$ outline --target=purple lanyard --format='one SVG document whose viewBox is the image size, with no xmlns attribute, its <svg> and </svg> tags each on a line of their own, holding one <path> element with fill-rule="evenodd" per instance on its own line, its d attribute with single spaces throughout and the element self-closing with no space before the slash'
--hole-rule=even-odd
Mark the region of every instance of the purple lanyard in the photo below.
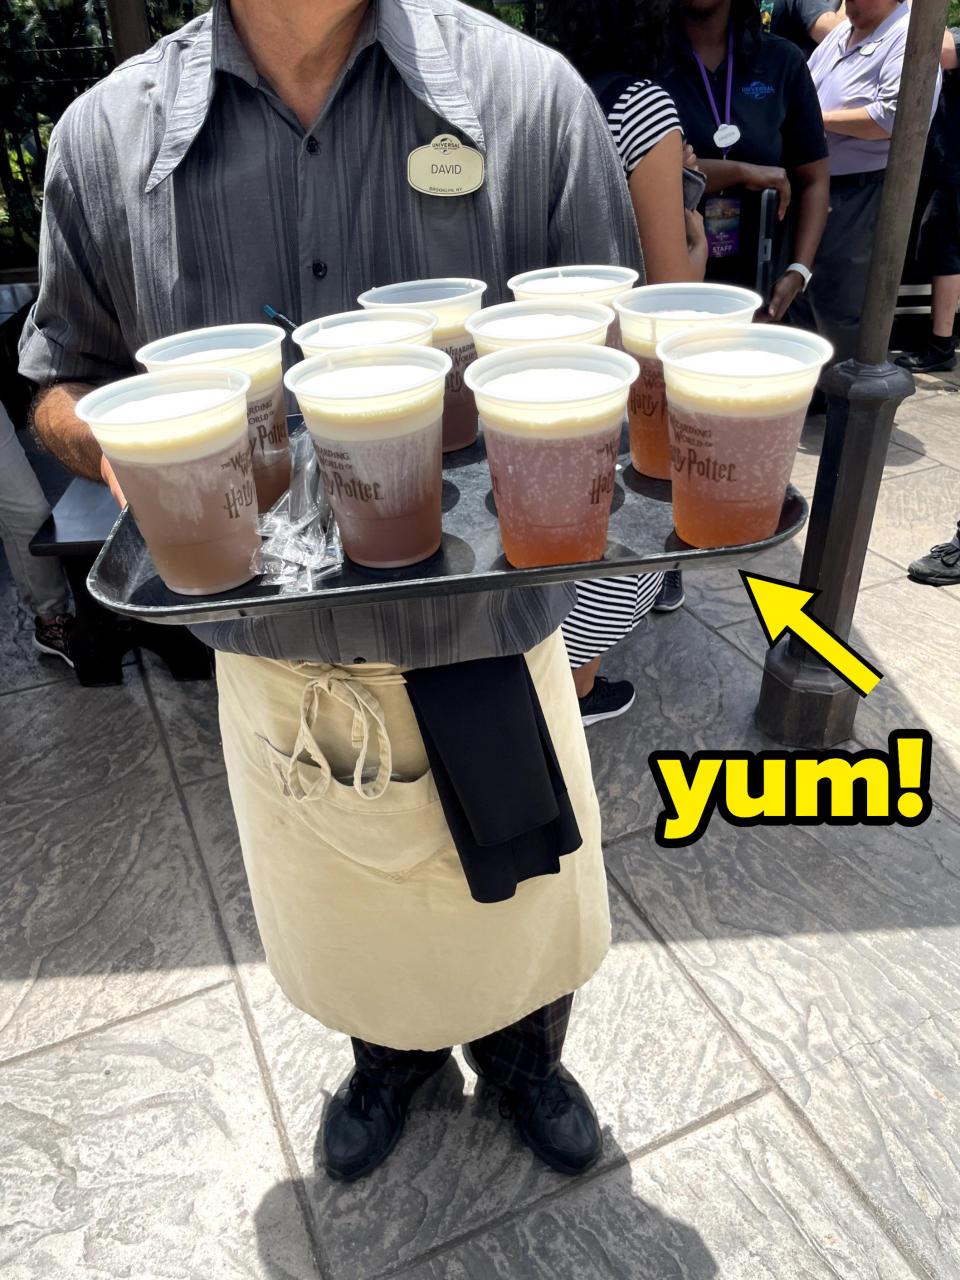
<svg viewBox="0 0 960 1280">
<path fill-rule="evenodd" d="M 725 102 L 725 119 L 721 121 L 708 73 L 702 60 L 696 50 L 691 50 L 699 68 L 708 97 L 710 107 L 718 130 L 722 124 L 731 124 L 731 110 L 733 67 L 733 28 L 731 23 L 728 42 L 727 72 Z M 722 156 L 726 158 L 729 147 L 723 149 Z"/>
</svg>

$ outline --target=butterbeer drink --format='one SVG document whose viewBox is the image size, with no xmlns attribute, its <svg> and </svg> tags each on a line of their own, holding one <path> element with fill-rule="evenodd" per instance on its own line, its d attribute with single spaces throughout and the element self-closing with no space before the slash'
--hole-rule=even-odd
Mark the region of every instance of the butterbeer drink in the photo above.
<svg viewBox="0 0 960 1280">
<path fill-rule="evenodd" d="M 437 317 L 430 312 L 409 308 L 383 308 L 376 311 L 362 310 L 339 313 L 309 321 L 295 330 L 291 336 L 293 341 L 302 348 L 304 356 L 308 357 L 346 348 L 393 344 L 431 345 L 433 333 L 437 326 Z"/>
<path fill-rule="evenodd" d="M 691 545 L 703 548 L 748 544 L 768 538 L 776 532 L 807 408 L 821 368 L 832 357 L 832 346 L 818 335 L 779 326 L 742 325 L 682 332 L 662 341 L 656 350 L 664 369 L 668 407 L 674 524 L 678 536 Z"/>
<path fill-rule="evenodd" d="M 320 472 L 340 529 L 344 551 L 355 563 L 372 568 L 395 568 L 415 563 L 437 552 L 441 542 L 442 430 L 445 379 L 452 362 L 445 353 L 417 345 L 390 345 L 330 353 L 308 359 L 287 372 L 285 383 L 297 398 L 316 451 Z"/>
<path fill-rule="evenodd" d="M 577 266 L 544 268 L 515 275 L 507 283 L 517 301 L 532 300 L 556 302 L 583 301 L 611 305 L 616 296 L 633 285 L 639 276 L 633 268 L 616 266 Z M 607 345 L 621 350 L 619 321 L 615 318 L 608 331 Z"/>
<path fill-rule="evenodd" d="M 507 350 L 532 343 L 569 342 L 603 344 L 615 315 L 609 307 L 587 302 L 550 303 L 537 300 L 503 304 L 478 311 L 468 319 L 466 327 L 474 341 L 478 355 L 486 355 L 498 350 Z"/>
<path fill-rule="evenodd" d="M 93 391 L 76 403 L 77 416 L 87 422 L 114 471 L 161 579 L 171 590 L 186 595 L 212 595 L 240 585 L 253 577 L 252 558 L 261 543 L 257 529 L 257 503 L 247 425 L 248 376 L 214 367 L 207 371 L 184 370 L 131 377 Z"/>
<path fill-rule="evenodd" d="M 443 421 L 443 452 L 450 452 L 473 444 L 477 434 L 477 416 L 474 398 L 464 381 L 464 371 L 476 357 L 474 342 L 464 326 L 466 321 L 480 306 L 487 284 L 478 280 L 462 278 L 438 278 L 403 282 L 371 289 L 360 295 L 357 300 L 364 309 L 409 308 L 429 311 L 438 318 L 432 339 L 433 346 L 451 356 L 451 367 L 446 382 Z"/>
<path fill-rule="evenodd" d="M 249 438 L 259 511 L 267 511 L 282 495 L 290 484 L 290 458 L 282 380 L 281 349 L 284 334 L 274 325 L 249 324 L 220 326 L 185 332 L 146 345 L 139 350 L 136 357 L 152 373 L 173 367 L 225 367 L 248 375 L 251 383 L 247 406 Z"/>
<path fill-rule="evenodd" d="M 740 287 L 702 283 L 683 283 L 667 285 L 645 286 L 625 292 L 613 301 L 620 320 L 622 345 L 638 362 L 640 374 L 630 393 L 629 418 L 631 463 L 640 474 L 663 480 L 670 479 L 670 449 L 663 368 L 656 356 L 657 342 L 671 334 L 699 326 L 749 322 L 762 301 L 759 295 Z"/>
<path fill-rule="evenodd" d="M 518 568 L 597 560 L 604 555 L 614 484 L 620 432 L 629 387 L 638 367 L 631 357 L 604 347 L 570 344 L 563 346 L 529 346 L 517 351 L 502 351 L 480 358 L 466 376 L 477 397 L 505 557 Z"/>
</svg>

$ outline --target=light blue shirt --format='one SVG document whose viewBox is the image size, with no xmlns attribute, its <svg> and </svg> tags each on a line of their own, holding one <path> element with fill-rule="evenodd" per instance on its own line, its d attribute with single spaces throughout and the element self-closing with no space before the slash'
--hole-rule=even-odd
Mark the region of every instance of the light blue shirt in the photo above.
<svg viewBox="0 0 960 1280">
<path fill-rule="evenodd" d="M 870 36 L 847 47 L 853 28 L 849 20 L 842 22 L 828 34 L 811 56 L 808 64 L 824 112 L 832 110 L 865 108 L 872 119 L 888 133 L 893 130 L 909 21 L 909 5 L 904 1 Z M 890 139 L 868 140 L 827 131 L 831 176 L 879 171 L 886 167 L 890 144 Z M 931 120 L 939 97 L 941 78 L 938 70 Z"/>
</svg>

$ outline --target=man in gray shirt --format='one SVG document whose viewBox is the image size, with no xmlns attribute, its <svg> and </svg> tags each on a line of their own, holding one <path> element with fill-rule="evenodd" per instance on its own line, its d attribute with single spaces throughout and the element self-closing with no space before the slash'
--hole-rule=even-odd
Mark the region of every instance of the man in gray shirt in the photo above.
<svg viewBox="0 0 960 1280">
<path fill-rule="evenodd" d="M 153 338 L 203 325 L 257 320 L 266 301 L 302 319 L 352 308 L 362 289 L 403 279 L 451 274 L 485 279 L 488 304 L 502 300 L 510 274 L 555 262 L 641 264 L 632 210 L 610 134 L 593 96 L 564 61 L 534 42 L 451 0 L 281 0 L 215 0 L 213 10 L 124 65 L 71 106 L 55 130 L 49 153 L 41 246 L 41 291 L 21 343 L 21 373 L 42 386 L 34 417 L 43 440 L 75 471 L 118 487 L 106 460 L 72 407 L 91 385 L 132 373 L 136 348 Z M 599 1129 L 588 1099 L 558 1062 L 573 991 L 598 965 L 609 939 L 596 808 L 575 697 L 561 648 L 549 648 L 573 597 L 564 587 L 529 589 L 300 613 L 293 620 L 251 619 L 211 626 L 205 636 L 218 650 L 225 754 L 257 916 L 272 969 L 297 1004 L 353 1036 L 358 1068 L 336 1097 L 325 1122 L 325 1164 L 335 1177 L 367 1174 L 393 1149 L 414 1087 L 443 1061 L 452 1040 L 419 1031 L 411 1001 L 410 1030 L 378 1044 L 378 1012 L 397 1005 L 390 984 L 403 978 L 402 946 L 411 972 L 428 952 L 439 982 L 419 1003 L 441 1009 L 452 974 L 458 977 L 448 1025 L 462 1029 L 461 1010 L 478 1010 L 469 1039 L 481 1071 L 506 1089 L 521 1137 L 556 1168 L 579 1173 L 600 1155 Z M 481 907 L 452 882 L 451 847 L 404 874 L 382 872 L 344 890 L 345 867 L 368 866 L 371 840 L 357 817 L 354 848 L 314 885 L 325 827 L 308 842 L 264 796 L 272 767 L 239 762 L 247 741 L 270 736 L 257 718 L 255 689 L 273 678 L 341 691 L 374 664 L 419 668 L 538 650 L 537 691 L 564 704 L 550 731 L 561 738 L 576 717 L 576 735 L 556 746 L 585 841 L 557 874 L 527 881 L 510 902 Z M 441 133 L 452 133 L 485 157 L 485 183 L 470 196 L 423 196 L 406 182 L 407 155 Z M 387 939 L 390 921 L 403 921 L 380 965 L 378 984 L 338 1004 L 333 976 L 352 939 L 358 959 L 376 958 L 377 934 L 359 944 L 364 921 L 378 912 Z M 450 921 L 468 938 L 477 914 L 500 932 L 499 955 L 462 971 Z M 299 747 L 309 738 L 315 755 L 340 751 L 305 711 L 288 744 L 288 769 L 299 769 Z M 342 894 L 323 929 L 297 917 L 314 886 L 317 911 Z M 279 887 L 276 852 L 258 832 L 280 828 L 290 875 Z M 252 690 L 241 714 L 223 711 L 227 678 Z M 269 705 L 271 752 L 277 750 L 275 719 L 292 708 Z M 537 951 L 508 951 L 536 931 Z M 386 738 L 407 712 L 385 713 Z M 390 806 L 366 799 L 364 813 L 387 813 Z M 545 896 L 569 885 L 560 906 Z M 366 692 L 355 704 L 376 715 Z"/>
</svg>

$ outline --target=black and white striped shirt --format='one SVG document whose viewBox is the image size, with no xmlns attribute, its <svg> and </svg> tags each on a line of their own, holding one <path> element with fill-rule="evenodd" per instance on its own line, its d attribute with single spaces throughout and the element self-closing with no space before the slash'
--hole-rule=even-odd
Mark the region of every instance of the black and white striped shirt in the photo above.
<svg viewBox="0 0 960 1280">
<path fill-rule="evenodd" d="M 231 25 L 227 0 L 215 0 L 214 9 L 126 63 L 72 104 L 54 130 L 48 159 L 40 255 L 41 291 L 21 342 L 21 373 L 41 385 L 60 380 L 100 382 L 135 373 L 134 352 L 153 338 L 200 326 L 261 320 L 264 302 L 300 320 L 355 308 L 358 293 L 375 285 L 419 277 L 474 277 L 487 281 L 486 305 L 506 300 L 506 279 L 523 270 L 567 262 L 642 265 L 635 219 L 607 124 L 592 93 L 565 60 L 551 50 L 456 0 L 373 0 L 349 58 L 309 131 L 259 76 Z M 327 609 L 208 625 L 202 635 L 217 648 L 275 658 L 352 664 L 356 657 L 418 668 L 527 650 L 556 628 L 575 598 L 571 587 L 548 587 Z M 486 179 L 477 193 L 455 198 L 421 195 L 407 183 L 409 152 L 450 131 L 483 153 Z"/>
<path fill-rule="evenodd" d="M 648 80 L 635 81 L 619 95 L 608 115 L 608 122 L 625 171 L 628 176 L 644 157 L 656 144 L 673 131 L 682 131 L 678 113 L 670 95 L 659 86 Z"/>
</svg>

